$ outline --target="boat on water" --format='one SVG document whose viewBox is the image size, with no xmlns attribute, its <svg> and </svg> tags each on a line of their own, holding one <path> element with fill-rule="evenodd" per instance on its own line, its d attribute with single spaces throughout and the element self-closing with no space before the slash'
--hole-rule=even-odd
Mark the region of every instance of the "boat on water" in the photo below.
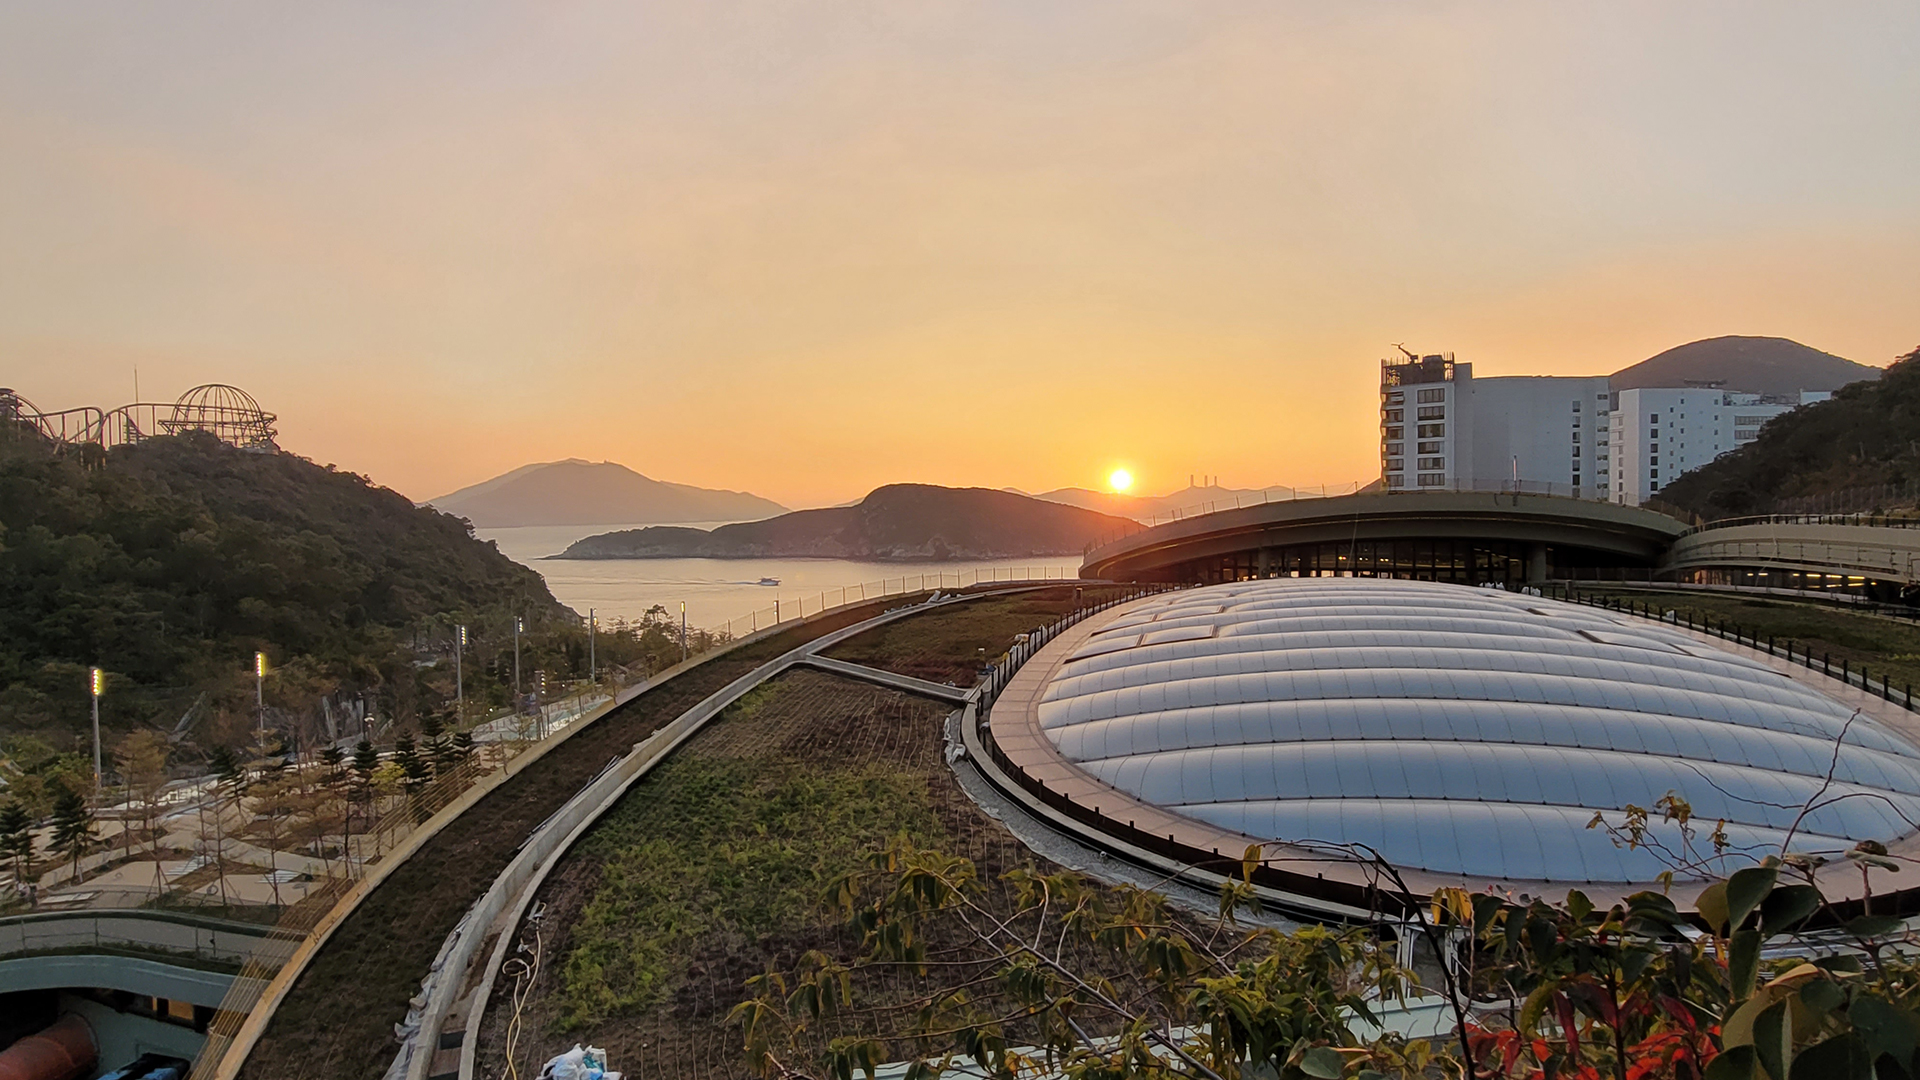
<svg viewBox="0 0 1920 1080">
<path fill-rule="evenodd" d="M 759 580 L 758 584 L 762 586 L 779 586 L 781 583 L 780 579 L 772 577 L 763 577 Z"/>
</svg>

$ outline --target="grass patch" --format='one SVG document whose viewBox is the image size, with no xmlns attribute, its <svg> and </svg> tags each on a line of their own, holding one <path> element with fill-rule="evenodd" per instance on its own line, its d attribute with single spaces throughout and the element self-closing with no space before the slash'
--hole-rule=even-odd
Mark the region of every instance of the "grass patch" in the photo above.
<svg viewBox="0 0 1920 1080">
<path fill-rule="evenodd" d="M 1816 657 L 1830 653 L 1836 673 L 1843 659 L 1855 671 L 1866 664 L 1877 681 L 1884 673 L 1896 687 L 1920 682 L 1920 626 L 1816 603 L 1766 597 L 1684 591 L 1620 590 L 1581 587 L 1580 595 L 1619 600 L 1637 605 L 1648 604 L 1662 612 L 1670 610 L 1699 624 L 1705 616 L 1717 623 L 1723 619 L 1763 639 L 1770 635 L 1780 642 L 1794 641 L 1796 656 L 1808 650 Z"/>
<path fill-rule="evenodd" d="M 962 687 L 974 684 L 982 660 L 997 660 L 1012 644 L 1017 634 L 1051 623 L 1078 607 L 1100 603 L 1123 591 L 1117 587 L 1069 586 L 973 602 L 895 621 L 857 636 L 825 651 L 832 658 Z"/>
<path fill-rule="evenodd" d="M 943 835 L 922 778 L 879 763 L 831 765 L 767 753 L 721 757 L 677 756 L 660 767 L 584 839 L 576 857 L 599 862 L 600 881 L 575 921 L 555 1003 L 557 1028 L 572 1030 L 663 1002 L 692 965 L 695 951 L 752 944 L 778 931 L 823 921 L 819 900 L 829 879 L 861 865 L 863 853 L 902 833 L 925 845 Z M 776 699 L 786 687 L 777 681 L 757 689 L 729 710 L 722 722 L 745 723 Z"/>
</svg>

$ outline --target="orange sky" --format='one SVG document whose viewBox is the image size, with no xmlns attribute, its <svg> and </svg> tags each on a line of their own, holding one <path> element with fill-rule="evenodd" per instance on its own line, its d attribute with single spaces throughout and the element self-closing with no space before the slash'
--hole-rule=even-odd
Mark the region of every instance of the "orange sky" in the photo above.
<svg viewBox="0 0 1920 1080">
<path fill-rule="evenodd" d="M 839 501 L 894 480 L 1023 487 L 1094 486 L 1122 463 L 1153 493 L 1208 472 L 1230 485 L 1342 483 L 1375 475 L 1374 364 L 1396 341 L 1473 360 L 1478 374 L 1607 372 L 1689 339 L 1728 333 L 1779 334 L 1873 365 L 1920 344 L 1920 10 L 1909 4 L 1616 4 L 756 3 L 485 4 L 12 6 L 0 18 L 0 379 L 45 408 L 127 401 L 136 364 L 148 399 L 211 380 L 242 384 L 279 415 L 283 445 L 424 499 L 537 459 L 615 459 L 658 478 L 753 491 L 795 506 Z"/>
</svg>

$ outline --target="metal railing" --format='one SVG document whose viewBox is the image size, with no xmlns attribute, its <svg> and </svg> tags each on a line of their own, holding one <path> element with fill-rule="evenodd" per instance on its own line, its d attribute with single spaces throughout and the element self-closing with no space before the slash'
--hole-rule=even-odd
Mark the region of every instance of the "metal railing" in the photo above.
<svg viewBox="0 0 1920 1080">
<path fill-rule="evenodd" d="M 1919 712 L 1914 703 L 1912 682 L 1897 690 L 1884 671 L 1877 687 L 1864 663 L 1856 669 L 1843 657 L 1836 671 L 1830 651 L 1815 657 L 1810 647 L 1794 639 L 1779 640 L 1773 635 L 1760 635 L 1730 620 L 1678 609 L 1662 609 L 1661 605 L 1580 593 L 1563 585 L 1551 585 L 1549 590 L 1558 599 L 1635 616 L 1706 634 L 1800 664 L 1907 710 Z"/>
<path fill-rule="evenodd" d="M 914 574 L 816 591 L 813 596 L 799 595 L 790 602 L 779 598 L 773 604 L 728 620 L 724 625 L 710 629 L 724 641 L 734 640 L 768 627 L 807 618 L 834 608 L 898 596 L 907 596 L 939 590 L 961 590 L 984 585 L 1055 581 L 1065 583 L 1079 582 L 1074 570 L 1064 566 L 1037 565 L 984 567 Z"/>
<path fill-rule="evenodd" d="M 1132 587 L 1120 595 L 1090 606 L 1078 608 L 1057 620 L 1029 632 L 983 672 L 977 685 L 980 689 L 978 722 L 984 725 L 994 700 L 1024 663 L 1063 631 L 1091 616 L 1145 596 L 1192 587 L 1187 585 L 1147 585 Z"/>
<path fill-rule="evenodd" d="M 1686 535 L 1723 528 L 1759 525 L 1827 525 L 1913 529 L 1920 529 L 1920 512 L 1909 510 L 1891 513 L 1883 511 L 1837 514 L 1769 514 L 1718 519 L 1695 526 Z"/>
</svg>

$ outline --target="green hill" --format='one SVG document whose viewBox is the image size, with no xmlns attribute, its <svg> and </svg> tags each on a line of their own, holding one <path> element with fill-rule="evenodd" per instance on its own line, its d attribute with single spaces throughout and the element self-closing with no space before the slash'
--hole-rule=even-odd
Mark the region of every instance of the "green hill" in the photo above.
<svg viewBox="0 0 1920 1080">
<path fill-rule="evenodd" d="M 938 560 L 1019 558 L 1080 553 L 1090 541 L 1138 526 L 1121 518 L 1009 492 L 977 488 L 959 489 L 920 484 L 896 484 L 877 488 L 857 505 L 793 512 L 763 521 L 729 525 L 713 529 L 657 527 L 600 534 L 577 541 L 556 558 L 585 559 L 683 558 L 774 558 L 811 557 L 886 560 Z"/>
<path fill-rule="evenodd" d="M 30 732 L 61 747 L 87 726 L 87 667 L 98 664 L 108 672 L 102 719 L 111 728 L 157 725 L 171 729 L 188 710 L 196 711 L 195 730 L 227 742 L 245 734 L 253 706 L 252 655 L 262 649 L 271 659 L 268 704 L 296 714 L 318 713 L 328 695 L 370 695 L 381 716 L 411 716 L 423 688 L 413 644 L 445 638 L 449 616 L 495 630 L 517 610 L 543 621 L 567 616 L 539 576 L 471 536 L 465 523 L 367 481 L 291 454 L 242 451 L 201 433 L 162 437 L 112 449 L 56 447 L 17 427 L 0 436 L 0 735 Z"/>
<path fill-rule="evenodd" d="M 1660 491 L 1660 498 L 1710 519 L 1799 509 L 1792 501 L 1831 497 L 1839 500 L 1833 510 L 1874 510 L 1872 492 L 1909 504 L 1920 479 L 1920 348 L 1896 360 L 1878 380 L 1854 383 L 1837 390 L 1831 400 L 1794 410 L 1767 423 L 1755 441 L 1681 477 Z"/>
</svg>

